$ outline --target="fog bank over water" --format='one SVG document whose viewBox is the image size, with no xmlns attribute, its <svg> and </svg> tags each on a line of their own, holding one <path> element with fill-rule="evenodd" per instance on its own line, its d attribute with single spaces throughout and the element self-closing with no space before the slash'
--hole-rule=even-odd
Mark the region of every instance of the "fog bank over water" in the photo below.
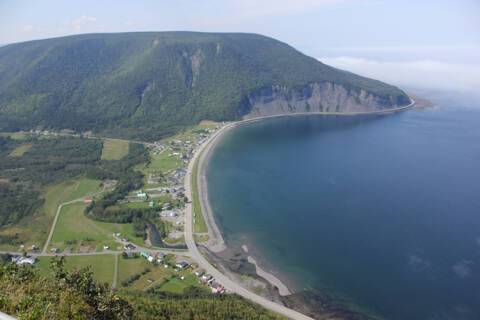
<svg viewBox="0 0 480 320">
<path fill-rule="evenodd" d="M 480 86 L 480 45 L 470 44 L 469 45 L 447 46 L 397 46 L 375 47 L 347 47 L 327 48 L 322 51 L 322 56 L 319 60 L 329 65 L 365 76 L 375 78 L 401 87 L 406 90 L 413 89 L 443 91 L 454 91 L 459 93 L 480 96 L 479 90 Z"/>
</svg>

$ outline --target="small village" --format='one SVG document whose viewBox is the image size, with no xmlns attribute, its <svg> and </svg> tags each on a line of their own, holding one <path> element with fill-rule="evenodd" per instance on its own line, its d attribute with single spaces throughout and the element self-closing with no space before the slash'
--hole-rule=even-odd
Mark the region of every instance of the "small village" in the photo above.
<svg viewBox="0 0 480 320">
<path fill-rule="evenodd" d="M 11 255 L 11 261 L 19 265 L 37 265 L 46 253 L 50 257 L 57 255 L 74 256 L 79 253 L 86 257 L 90 254 L 101 253 L 118 255 L 121 263 L 131 263 L 138 264 L 141 259 L 144 266 L 146 262 L 152 267 L 146 267 L 142 270 L 121 281 L 121 286 L 128 287 L 132 286 L 138 287 L 137 282 L 143 281 L 146 288 L 156 285 L 159 279 L 176 279 L 180 281 L 185 281 L 209 288 L 212 293 L 221 294 L 226 292 L 225 288 L 212 276 L 197 266 L 189 256 L 181 251 L 184 247 L 185 203 L 192 201 L 185 196 L 184 178 L 187 172 L 187 166 L 198 148 L 217 130 L 222 126 L 219 125 L 200 126 L 167 140 L 152 143 L 147 145 L 151 159 L 150 163 L 138 166 L 137 170 L 141 171 L 145 177 L 143 189 L 131 191 L 126 198 L 120 201 L 118 205 L 130 208 L 146 208 L 153 209 L 158 215 L 158 219 L 168 226 L 168 232 L 162 240 L 163 247 L 158 247 L 149 234 L 144 242 L 136 238 L 127 232 L 122 232 L 115 229 L 109 236 L 113 241 L 103 241 L 94 246 L 82 251 L 80 246 L 77 252 L 72 245 L 77 241 L 67 240 L 62 243 L 54 241 L 44 247 L 49 249 L 44 251 L 36 245 L 26 248 L 22 245 L 19 250 L 25 253 Z M 75 133 L 69 132 L 59 132 L 37 131 L 29 134 L 46 135 L 70 135 Z M 113 190 L 118 182 L 114 180 L 102 181 L 103 190 Z M 90 205 L 94 200 L 94 196 L 85 196 L 82 201 L 83 205 Z M 178 252 L 167 251 L 170 248 L 180 248 Z M 191 275 L 197 280 L 192 282 Z M 54 240 L 56 230 L 52 233 Z"/>
</svg>

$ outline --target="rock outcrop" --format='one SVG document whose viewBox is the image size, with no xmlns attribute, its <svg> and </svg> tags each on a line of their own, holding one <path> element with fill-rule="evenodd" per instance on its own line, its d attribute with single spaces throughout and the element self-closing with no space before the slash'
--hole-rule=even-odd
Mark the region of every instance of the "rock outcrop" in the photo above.
<svg viewBox="0 0 480 320">
<path fill-rule="evenodd" d="M 252 118 L 260 116 L 276 115 L 281 114 L 318 112 L 331 113 L 349 113 L 378 111 L 392 109 L 408 105 L 410 102 L 406 96 L 380 96 L 373 94 L 361 89 L 357 90 L 349 89 L 342 85 L 329 82 L 322 82 L 320 83 L 313 83 L 299 89 L 292 89 L 282 86 L 272 86 L 249 94 L 246 102 L 249 112 L 243 118 Z"/>
</svg>

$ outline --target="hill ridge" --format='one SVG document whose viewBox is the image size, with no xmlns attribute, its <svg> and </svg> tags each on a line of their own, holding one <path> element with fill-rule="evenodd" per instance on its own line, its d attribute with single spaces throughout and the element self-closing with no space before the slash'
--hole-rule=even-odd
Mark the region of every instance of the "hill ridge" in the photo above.
<svg viewBox="0 0 480 320">
<path fill-rule="evenodd" d="M 241 119 L 245 116 L 311 111 L 348 112 L 381 110 L 409 104 L 410 100 L 404 92 L 393 86 L 328 66 L 282 42 L 263 35 L 247 33 L 219 33 L 184 31 L 155 32 L 101 33 L 76 35 L 11 44 L 0 48 L 0 131 L 36 129 L 72 129 L 78 131 L 92 130 L 120 137 L 155 139 L 175 132 L 188 125 L 207 119 L 220 121 Z"/>
</svg>

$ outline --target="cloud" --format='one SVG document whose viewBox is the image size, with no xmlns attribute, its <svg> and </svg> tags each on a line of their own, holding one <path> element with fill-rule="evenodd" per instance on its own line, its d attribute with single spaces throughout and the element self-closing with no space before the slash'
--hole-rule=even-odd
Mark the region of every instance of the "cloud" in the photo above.
<svg viewBox="0 0 480 320">
<path fill-rule="evenodd" d="M 25 24 L 22 28 L 22 31 L 26 33 L 28 33 L 32 32 L 34 28 L 33 25 L 29 24 L 26 25 Z"/>
<path fill-rule="evenodd" d="M 319 60 L 332 66 L 401 86 L 425 89 L 438 89 L 455 90 L 465 92 L 477 92 L 480 87 L 480 63 L 457 63 L 433 60 L 385 61 L 370 59 L 343 56 L 341 57 L 334 57 L 320 58 Z"/>
<path fill-rule="evenodd" d="M 341 5 L 348 3 L 365 3 L 372 0 L 266 0 L 262 1 L 254 0 L 232 0 L 228 1 L 218 0 L 212 0 L 204 2 L 198 2 L 201 7 L 197 9 L 207 8 L 215 10 L 215 16 L 211 17 L 209 13 L 205 16 L 196 14 L 191 20 L 198 26 L 209 27 L 213 27 L 225 29 L 225 26 L 236 26 L 244 30 L 246 22 L 267 23 L 265 19 L 270 18 L 293 16 L 314 11 L 323 8 Z"/>
<path fill-rule="evenodd" d="M 320 7 L 340 4 L 348 1 L 346 0 L 266 0 L 262 1 L 254 0 L 235 0 L 231 2 L 233 10 L 237 13 L 240 13 L 244 16 L 257 16 L 266 15 L 270 16 L 279 15 L 287 15 L 300 13 L 319 8 Z"/>
<path fill-rule="evenodd" d="M 68 22 L 68 25 L 76 31 L 79 31 L 85 27 L 89 25 L 94 24 L 97 20 L 96 18 L 92 16 L 83 15 L 79 17 L 72 20 Z"/>
<path fill-rule="evenodd" d="M 471 274 L 471 270 L 470 265 L 474 263 L 473 262 L 468 260 L 462 260 L 453 265 L 452 268 L 453 271 L 456 276 L 463 279 L 469 277 Z"/>
</svg>

